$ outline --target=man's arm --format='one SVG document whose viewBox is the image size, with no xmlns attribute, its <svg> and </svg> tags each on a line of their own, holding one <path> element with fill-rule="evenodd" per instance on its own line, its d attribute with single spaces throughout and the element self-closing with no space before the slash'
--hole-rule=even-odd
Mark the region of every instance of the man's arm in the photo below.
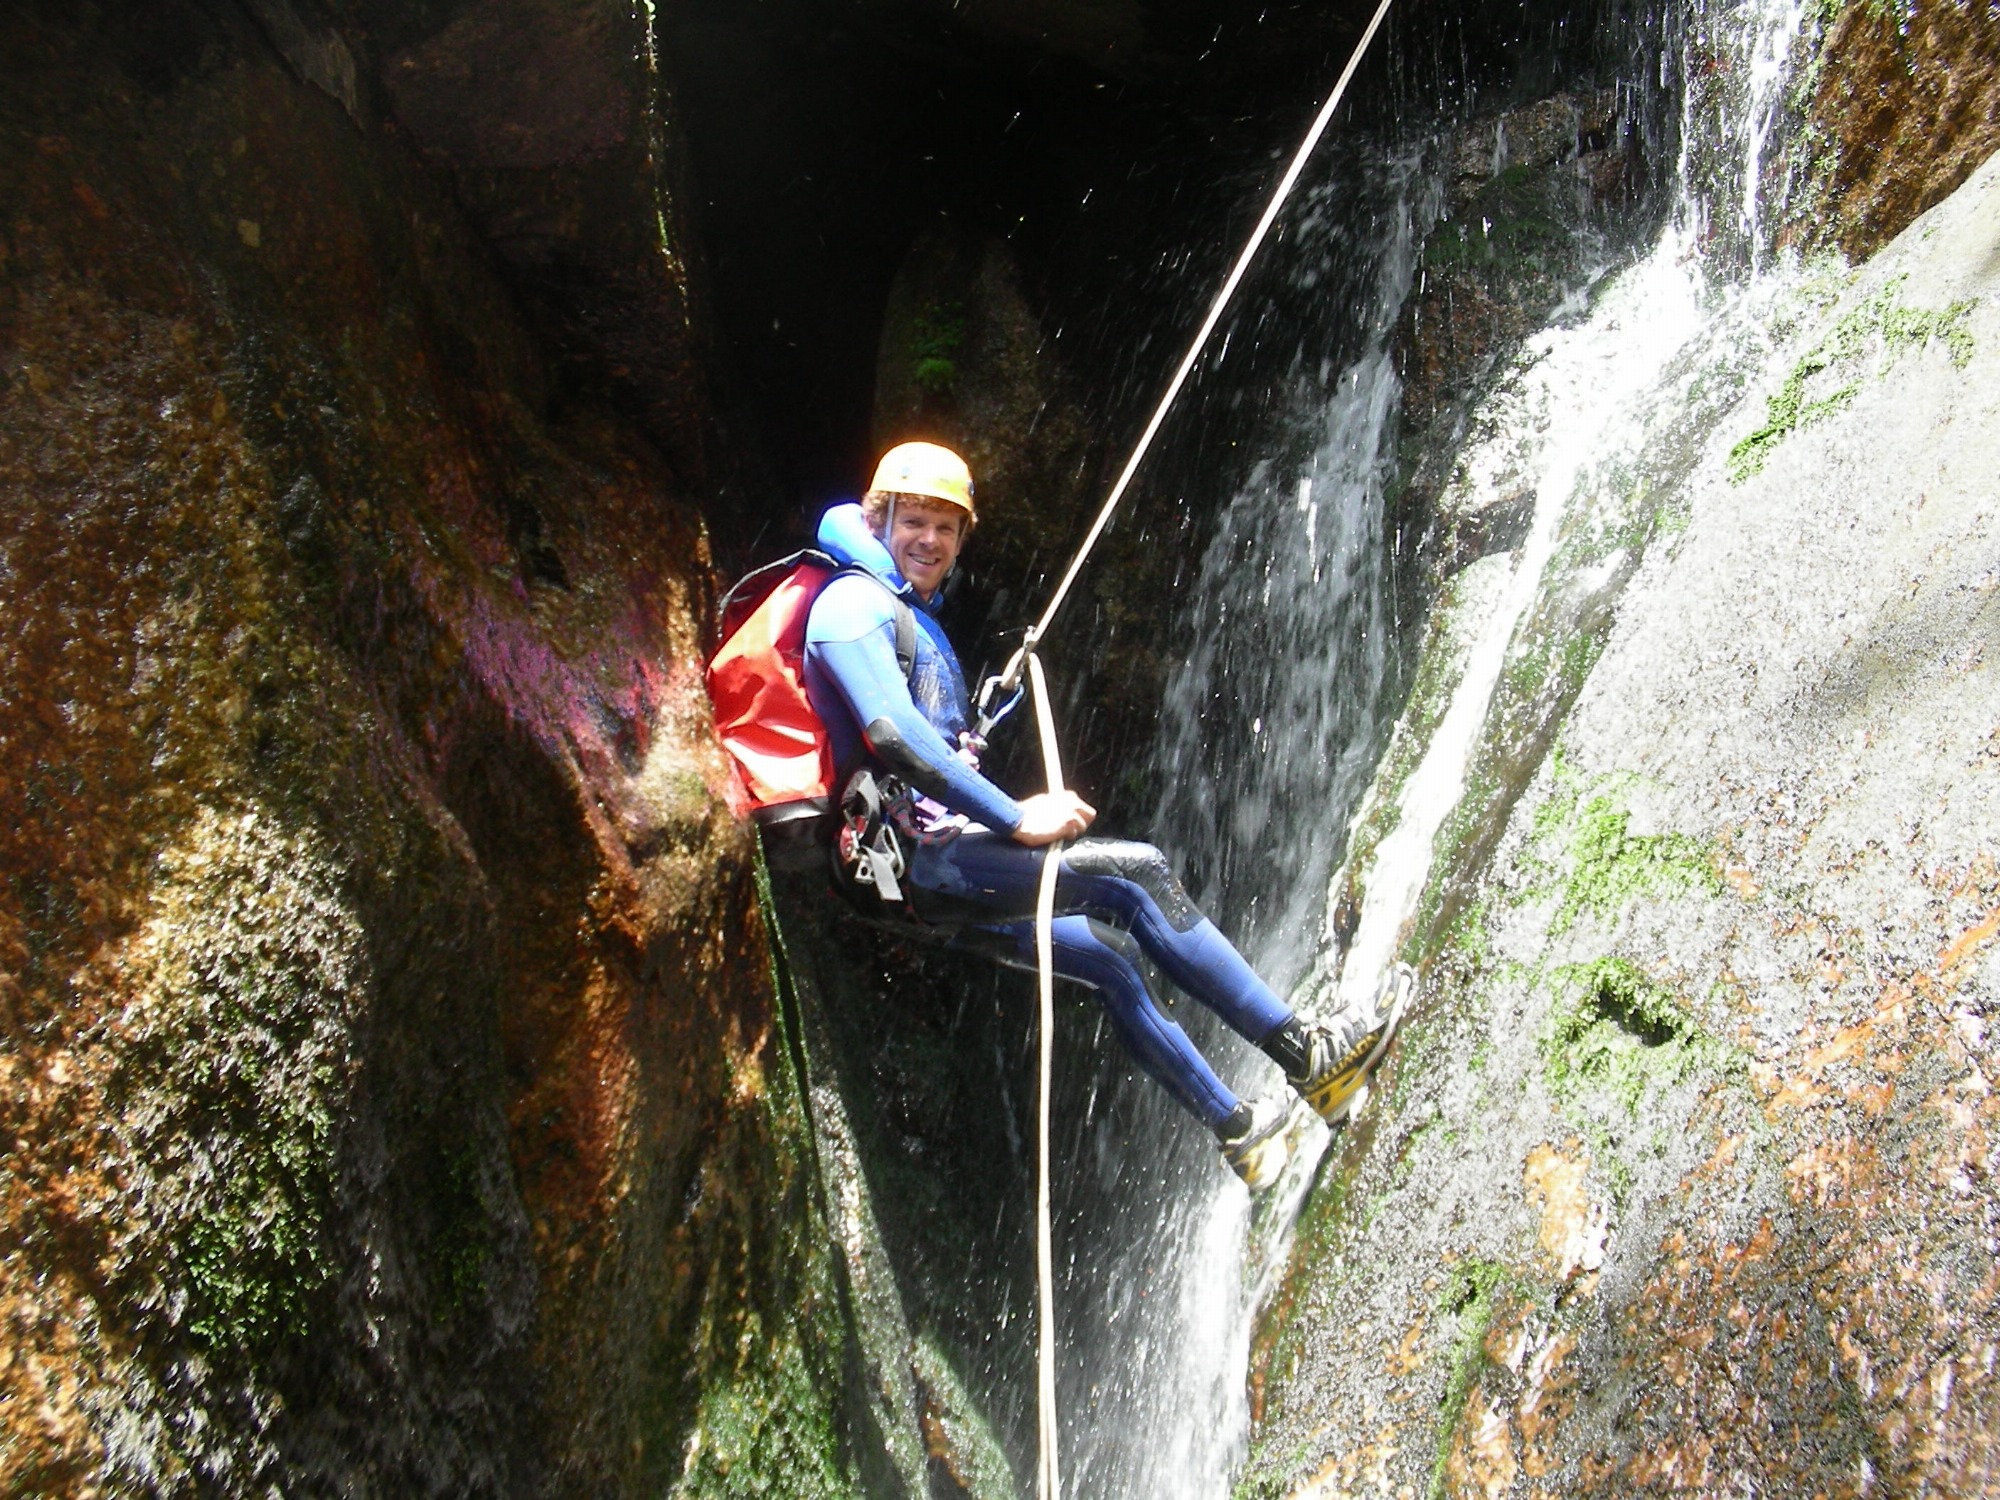
<svg viewBox="0 0 2000 1500">
<path fill-rule="evenodd" d="M 916 706 L 894 651 L 894 624 L 887 598 L 871 584 L 859 580 L 847 588 L 869 590 L 875 608 L 838 609 L 844 620 L 824 623 L 816 615 L 809 649 L 843 697 L 859 726 L 871 753 L 920 792 L 999 831 L 1012 833 L 1022 824 L 1022 806 L 965 763 Z M 860 605 L 860 599 L 828 601 L 838 606 Z M 844 587 L 838 580 L 826 592 Z M 848 636 L 852 638 L 824 639 L 826 635 Z"/>
</svg>

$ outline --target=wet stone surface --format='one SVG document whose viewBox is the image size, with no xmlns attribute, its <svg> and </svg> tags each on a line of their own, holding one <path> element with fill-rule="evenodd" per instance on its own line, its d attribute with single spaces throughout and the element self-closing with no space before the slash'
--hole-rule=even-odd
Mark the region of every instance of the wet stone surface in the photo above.
<svg viewBox="0 0 2000 1500">
<path fill-rule="evenodd" d="M 236 9 L 169 5 L 145 13 L 10 7 L 0 28 L 0 666 L 0 1489 L 12 1494 L 429 1494 L 852 1493 L 858 1484 L 841 1414 L 845 1322 L 808 1163 L 808 1127 L 772 993 L 745 832 L 727 816 L 698 668 L 710 583 L 696 498 L 632 421 L 550 375 L 539 343 L 451 193 L 379 116 L 300 76 Z"/>
<path fill-rule="evenodd" d="M 1441 929 L 1418 935 L 1428 986 L 1372 1109 L 1338 1147 L 1302 1222 L 1291 1277 L 1265 1327 L 1252 1376 L 1259 1424 L 1243 1493 L 1452 1495 L 1982 1492 L 2000 1473 L 2000 1332 L 1992 1010 L 2000 1001 L 2000 869 L 1993 849 L 2000 697 L 1991 659 L 2000 612 L 1985 457 L 2000 438 L 1999 166 L 1990 163 L 1887 251 L 1800 317 L 1662 504 L 1676 519 L 1647 546 L 1483 875 Z M 1922 310 L 1966 305 L 1959 351 L 1940 338 L 1897 352 L 1882 335 L 1852 355 L 1848 397 L 1774 446 L 1761 473 L 1732 477 L 1729 450 L 1757 427 L 1798 359 L 1887 288 Z M 1559 556 L 1543 598 L 1574 585 Z"/>
</svg>

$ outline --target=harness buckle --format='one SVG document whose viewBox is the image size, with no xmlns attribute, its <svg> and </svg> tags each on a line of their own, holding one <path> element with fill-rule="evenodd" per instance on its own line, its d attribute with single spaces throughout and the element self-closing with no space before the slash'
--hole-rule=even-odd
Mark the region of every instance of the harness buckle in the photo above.
<svg viewBox="0 0 2000 1500">
<path fill-rule="evenodd" d="M 887 807 L 903 794 L 903 789 L 893 776 L 878 778 L 866 768 L 854 772 L 843 791 L 841 802 L 841 823 L 835 841 L 836 866 L 855 887 L 869 887 L 883 902 L 902 903 L 906 900 L 901 881 L 907 870 L 906 854 L 891 818 L 886 815 Z"/>
</svg>

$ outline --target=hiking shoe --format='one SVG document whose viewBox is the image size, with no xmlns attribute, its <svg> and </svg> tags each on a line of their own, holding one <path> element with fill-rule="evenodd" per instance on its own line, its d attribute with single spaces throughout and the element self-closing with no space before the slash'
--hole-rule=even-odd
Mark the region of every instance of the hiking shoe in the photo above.
<svg viewBox="0 0 2000 1500">
<path fill-rule="evenodd" d="M 1309 1064 L 1303 1075 L 1287 1075 L 1293 1087 L 1328 1124 L 1339 1124 L 1347 1118 L 1363 1097 L 1367 1080 L 1386 1051 L 1416 985 L 1415 970 L 1399 962 L 1385 971 L 1371 1002 L 1349 1006 L 1329 1022 L 1308 1027 Z"/>
<path fill-rule="evenodd" d="M 1218 1135 L 1221 1152 L 1228 1165 L 1253 1193 L 1263 1191 L 1277 1182 L 1289 1160 L 1290 1147 L 1285 1128 L 1290 1119 L 1291 1107 L 1288 1102 L 1277 1100 L 1255 1100 L 1248 1104 L 1249 1122 L 1238 1134 Z"/>
</svg>

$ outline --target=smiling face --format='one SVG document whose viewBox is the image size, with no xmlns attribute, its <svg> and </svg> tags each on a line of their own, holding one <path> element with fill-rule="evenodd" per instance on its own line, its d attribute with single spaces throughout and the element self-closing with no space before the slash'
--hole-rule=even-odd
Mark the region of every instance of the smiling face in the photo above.
<svg viewBox="0 0 2000 1500">
<path fill-rule="evenodd" d="M 922 599 L 931 600 L 955 563 L 965 538 L 968 519 L 965 512 L 952 505 L 922 497 L 898 496 L 877 530 L 903 578 L 911 584 Z"/>
</svg>

